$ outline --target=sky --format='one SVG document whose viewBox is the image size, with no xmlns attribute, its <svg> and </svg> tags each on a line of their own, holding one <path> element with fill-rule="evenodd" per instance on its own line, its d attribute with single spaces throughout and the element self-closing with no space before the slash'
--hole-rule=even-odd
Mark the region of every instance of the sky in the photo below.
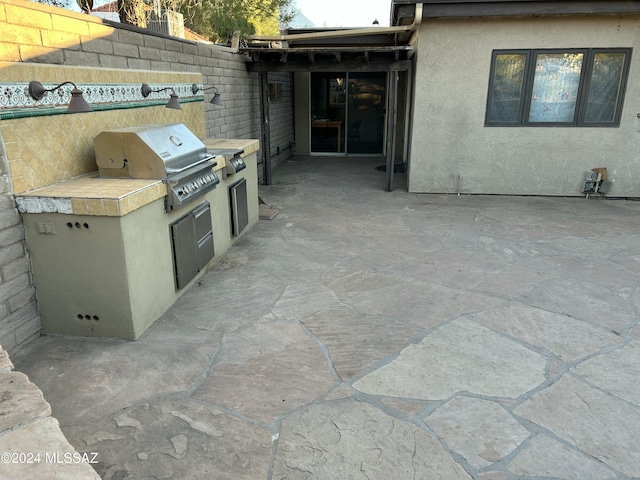
<svg viewBox="0 0 640 480">
<path fill-rule="evenodd" d="M 374 20 L 378 20 L 380 26 L 389 26 L 391 0 L 292 0 L 292 6 L 296 7 L 317 27 L 371 27 Z M 94 0 L 94 7 L 100 6 L 110 2 L 112 0 Z M 73 0 L 68 8 L 77 12 L 81 11 Z"/>
<path fill-rule="evenodd" d="M 381 26 L 389 26 L 389 18 L 390 14 L 391 0 L 293 0 L 292 4 L 294 3 L 301 12 L 318 27 L 371 27 L 376 18 Z"/>
</svg>

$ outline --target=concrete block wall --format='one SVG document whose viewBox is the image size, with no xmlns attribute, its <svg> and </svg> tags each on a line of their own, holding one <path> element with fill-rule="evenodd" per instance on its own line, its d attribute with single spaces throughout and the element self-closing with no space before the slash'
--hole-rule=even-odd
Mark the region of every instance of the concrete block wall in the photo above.
<svg viewBox="0 0 640 480">
<path fill-rule="evenodd" d="M 19 214 L 16 209 L 10 185 L 8 166 L 3 143 L 0 136 L 0 338 L 0 342 L 5 350 L 9 351 L 38 334 L 40 329 L 40 320 L 38 315 L 34 288 L 30 270 L 30 264 L 24 241 L 24 231 Z"/>
<path fill-rule="evenodd" d="M 206 103 L 207 136 L 222 138 L 260 138 L 259 77 L 255 74 L 250 74 L 245 70 L 245 57 L 226 47 L 202 43 L 156 34 L 150 31 L 103 20 L 95 16 L 79 14 L 66 10 L 21 0 L 0 0 L 0 26 L 3 32 L 0 38 L 0 69 L 3 62 L 30 62 L 89 67 L 201 73 L 206 88 L 216 86 L 224 102 L 223 106 L 214 106 Z M 208 90 L 205 94 L 208 102 L 213 92 Z"/>
<path fill-rule="evenodd" d="M 288 160 L 292 156 L 294 141 L 294 122 L 292 114 L 293 108 L 293 98 L 292 77 L 291 73 L 286 72 L 284 73 L 269 73 L 268 78 L 269 82 L 279 83 L 282 88 L 282 98 L 271 102 L 269 106 L 270 120 L 271 159 L 272 163 L 272 169 L 276 169 Z"/>
<path fill-rule="evenodd" d="M 0 70 L 19 63 L 91 67 L 98 67 L 95 82 L 106 81 L 100 78 L 100 68 L 108 69 L 139 70 L 201 73 L 205 88 L 215 87 L 222 96 L 223 106 L 215 106 L 208 103 L 213 93 L 212 89 L 205 91 L 205 129 L 207 137 L 224 138 L 260 138 L 260 92 L 258 75 L 248 73 L 245 66 L 246 57 L 227 47 L 190 41 L 162 35 L 83 14 L 22 0 L 0 0 Z M 0 343 L 10 353 L 17 345 L 39 333 L 40 325 L 20 218 L 15 208 L 5 153 L 0 150 Z M 277 119 L 270 124 L 275 131 L 281 115 L 276 112 Z M 24 78 L 25 83 L 36 78 Z M 60 78 L 60 82 L 72 79 Z"/>
</svg>

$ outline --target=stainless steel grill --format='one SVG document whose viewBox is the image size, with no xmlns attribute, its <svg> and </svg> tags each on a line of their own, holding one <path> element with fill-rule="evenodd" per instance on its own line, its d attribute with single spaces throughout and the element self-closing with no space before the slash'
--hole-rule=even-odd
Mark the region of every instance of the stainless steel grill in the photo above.
<svg viewBox="0 0 640 480">
<path fill-rule="evenodd" d="M 208 154 L 216 155 L 220 155 L 224 156 L 225 160 L 225 175 L 233 175 L 246 168 L 246 164 L 240 155 L 244 153 L 244 150 L 240 149 L 209 148 L 207 150 Z"/>
<path fill-rule="evenodd" d="M 167 195 L 165 199 L 165 210 L 170 211 L 178 209 L 214 188 L 220 181 L 213 169 L 217 164 L 215 154 L 207 152 L 207 148 L 184 124 L 170 124 L 168 125 L 148 125 L 103 131 L 94 138 L 94 148 L 100 176 L 110 177 L 152 179 L 163 180 L 167 186 Z"/>
</svg>

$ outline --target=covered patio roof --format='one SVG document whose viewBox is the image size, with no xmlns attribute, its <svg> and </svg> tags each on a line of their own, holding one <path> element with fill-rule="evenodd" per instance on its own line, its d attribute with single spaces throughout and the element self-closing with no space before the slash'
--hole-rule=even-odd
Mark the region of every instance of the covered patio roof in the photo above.
<svg viewBox="0 0 640 480">
<path fill-rule="evenodd" d="M 262 148 L 265 184 L 270 185 L 271 179 L 268 86 L 268 72 L 389 72 L 387 139 L 387 190 L 391 190 L 393 181 L 393 152 L 395 152 L 395 135 L 397 123 L 398 84 L 399 72 L 407 71 L 411 68 L 417 29 L 422 18 L 422 6 L 418 4 L 411 7 L 417 12 L 414 16 L 414 21 L 407 25 L 400 26 L 347 29 L 315 29 L 291 30 L 282 35 L 268 36 L 248 36 L 246 44 L 239 47 L 239 52 L 247 57 L 247 70 L 251 72 L 259 72 L 261 80 Z"/>
<path fill-rule="evenodd" d="M 249 59 L 247 66 L 249 71 L 402 71 L 409 68 L 410 59 L 414 52 L 415 35 L 418 21 L 403 26 L 348 29 L 317 29 L 289 30 L 286 34 L 271 36 L 249 36 L 247 44 L 239 48 L 240 52 L 246 55 Z"/>
</svg>

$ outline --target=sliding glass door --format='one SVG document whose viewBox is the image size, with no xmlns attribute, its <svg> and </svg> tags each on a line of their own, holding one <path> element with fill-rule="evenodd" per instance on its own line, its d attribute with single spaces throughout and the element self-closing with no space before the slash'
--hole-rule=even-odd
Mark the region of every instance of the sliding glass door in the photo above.
<svg viewBox="0 0 640 480">
<path fill-rule="evenodd" d="M 311 152 L 331 154 L 364 154 L 375 155 L 384 153 L 386 86 L 387 78 L 386 73 L 349 73 L 345 74 L 327 73 L 311 73 Z"/>
</svg>

